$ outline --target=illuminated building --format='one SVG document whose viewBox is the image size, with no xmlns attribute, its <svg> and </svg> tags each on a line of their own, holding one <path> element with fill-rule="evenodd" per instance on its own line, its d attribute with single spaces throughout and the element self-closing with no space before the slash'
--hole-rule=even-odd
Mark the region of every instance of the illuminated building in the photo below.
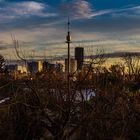
<svg viewBox="0 0 140 140">
<path fill-rule="evenodd" d="M 38 61 L 38 72 L 42 72 L 43 68 L 43 66 L 42 61 Z"/>
<path fill-rule="evenodd" d="M 17 71 L 20 73 L 27 73 L 27 69 L 26 66 L 18 65 L 17 67 Z"/>
</svg>

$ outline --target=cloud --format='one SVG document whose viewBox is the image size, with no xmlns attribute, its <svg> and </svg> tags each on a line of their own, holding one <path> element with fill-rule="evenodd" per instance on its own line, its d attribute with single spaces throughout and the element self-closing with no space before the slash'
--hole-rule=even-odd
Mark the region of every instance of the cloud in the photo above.
<svg viewBox="0 0 140 140">
<path fill-rule="evenodd" d="M 61 14 L 65 14 L 63 15 L 68 16 L 76 18 L 88 18 L 90 17 L 92 13 L 92 9 L 90 3 L 84 0 L 74 0 L 70 2 L 64 2 L 60 4 L 60 9 L 61 7 L 60 11 L 61 9 Z"/>
<path fill-rule="evenodd" d="M 8 50 L 9 49 L 14 47 L 10 44 L 5 42 L 6 41 L 1 40 L 0 43 L 0 51 Z"/>
<path fill-rule="evenodd" d="M 98 16 L 107 15 L 115 18 L 120 17 L 135 17 L 133 18 L 138 17 L 140 16 L 140 6 L 136 6 L 132 5 L 132 7 L 123 8 L 117 9 L 108 9 L 96 11 L 93 11 L 90 15 L 91 18 Z"/>
<path fill-rule="evenodd" d="M 108 14 L 112 15 L 111 16 L 115 18 L 120 17 L 134 17 L 135 18 L 140 16 L 140 6 L 136 6 L 132 5 L 132 7 L 123 8 L 119 9 L 110 9 L 110 12 Z"/>
<path fill-rule="evenodd" d="M 9 5 L 7 8 L 10 10 L 8 11 L 12 11 L 17 15 L 35 15 L 42 12 L 42 11 L 45 7 L 45 5 L 41 3 L 31 1 L 29 2 L 23 2 Z"/>
<path fill-rule="evenodd" d="M 11 22 L 13 20 L 15 20 L 20 18 L 24 19 L 22 18 L 27 18 L 32 16 L 43 17 L 49 17 L 56 16 L 56 13 L 52 13 L 45 10 L 49 8 L 49 6 L 47 5 L 39 2 L 31 1 L 28 1 L 24 2 L 4 2 L 2 7 L 0 9 L 0 23 L 4 23 Z"/>
<path fill-rule="evenodd" d="M 1 45 L 0 43 L 0 48 L 1 52 L 3 50 L 8 50 L 10 48 L 14 48 L 9 45 Z"/>
<path fill-rule="evenodd" d="M 105 15 L 111 15 L 109 16 L 116 15 L 126 15 L 126 13 L 131 14 L 129 13 L 128 12 L 134 13 L 132 14 L 140 13 L 140 6 L 136 6 L 132 5 L 130 5 L 134 7 L 121 8 L 119 9 L 108 9 L 98 10 L 94 9 L 92 4 L 89 2 L 85 0 L 73 0 L 69 2 L 67 2 L 63 1 L 60 5 L 60 14 L 67 17 L 69 16 L 73 19 L 90 19 L 94 17 Z"/>
<path fill-rule="evenodd" d="M 96 17 L 97 16 L 101 16 L 107 14 L 109 14 L 113 12 L 113 10 L 108 10 L 110 9 L 106 10 L 94 11 L 91 15 L 90 13 L 90 18 Z"/>
</svg>

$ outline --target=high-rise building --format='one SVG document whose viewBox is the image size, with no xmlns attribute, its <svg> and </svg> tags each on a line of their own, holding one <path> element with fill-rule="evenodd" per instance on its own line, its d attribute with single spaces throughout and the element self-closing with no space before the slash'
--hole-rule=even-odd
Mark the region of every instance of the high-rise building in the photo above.
<svg viewBox="0 0 140 140">
<path fill-rule="evenodd" d="M 77 61 L 77 69 L 80 70 L 82 69 L 84 58 L 84 48 L 82 47 L 76 47 L 75 50 L 75 58 Z"/>
<path fill-rule="evenodd" d="M 28 70 L 30 74 L 36 74 L 38 72 L 42 72 L 43 70 L 43 65 L 42 61 L 31 61 L 33 62 L 28 62 Z"/>
<path fill-rule="evenodd" d="M 44 61 L 43 64 L 43 72 L 47 72 L 49 63 L 46 61 Z"/>
<path fill-rule="evenodd" d="M 32 62 L 28 62 L 28 69 L 30 73 L 30 74 L 34 74 L 38 72 L 38 62 L 34 61 Z"/>
<path fill-rule="evenodd" d="M 43 70 L 43 65 L 42 61 L 38 61 L 38 72 L 42 72 Z"/>
</svg>

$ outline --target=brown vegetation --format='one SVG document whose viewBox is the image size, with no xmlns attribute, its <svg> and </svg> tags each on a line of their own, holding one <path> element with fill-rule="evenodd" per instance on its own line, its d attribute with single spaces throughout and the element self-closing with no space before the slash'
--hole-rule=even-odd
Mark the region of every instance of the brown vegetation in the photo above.
<svg viewBox="0 0 140 140">
<path fill-rule="evenodd" d="M 5 92 L 11 92 L 10 100 L 4 103 L 0 104 L 0 140 L 52 140 L 50 139 L 58 140 L 126 140 L 136 140 L 140 139 L 140 106 L 139 102 L 140 94 L 139 87 L 140 89 L 140 73 L 129 73 L 125 72 L 124 66 L 120 65 L 114 65 L 107 69 L 100 66 L 92 67 L 91 62 L 87 71 L 76 73 L 71 75 L 70 82 L 70 94 L 67 93 L 67 79 L 61 73 L 55 74 L 50 72 L 36 76 L 33 80 L 14 80 L 10 77 L 8 80 L 0 90 L 5 90 Z M 93 91 L 97 94 L 89 100 L 85 100 L 85 92 L 90 95 L 89 90 Z M 73 81 L 73 76 L 77 79 Z"/>
</svg>

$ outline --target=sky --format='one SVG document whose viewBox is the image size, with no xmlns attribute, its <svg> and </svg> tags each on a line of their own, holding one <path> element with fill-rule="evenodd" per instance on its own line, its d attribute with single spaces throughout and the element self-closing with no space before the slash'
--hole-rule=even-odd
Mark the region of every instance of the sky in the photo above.
<svg viewBox="0 0 140 140">
<path fill-rule="evenodd" d="M 71 55 L 73 55 L 74 47 L 81 46 L 85 48 L 85 55 L 90 55 L 96 52 L 97 49 L 103 49 L 106 53 L 121 52 L 140 52 L 140 0 L 31 0 L 0 0 L 0 53 L 7 59 L 17 59 L 13 43 L 11 37 L 12 34 L 19 42 L 20 47 L 19 51 L 21 55 L 27 58 L 36 57 L 50 58 L 55 57 L 64 57 L 67 53 L 67 44 L 65 43 L 67 31 L 67 20 L 70 16 L 72 41 L 71 48 Z"/>
</svg>

